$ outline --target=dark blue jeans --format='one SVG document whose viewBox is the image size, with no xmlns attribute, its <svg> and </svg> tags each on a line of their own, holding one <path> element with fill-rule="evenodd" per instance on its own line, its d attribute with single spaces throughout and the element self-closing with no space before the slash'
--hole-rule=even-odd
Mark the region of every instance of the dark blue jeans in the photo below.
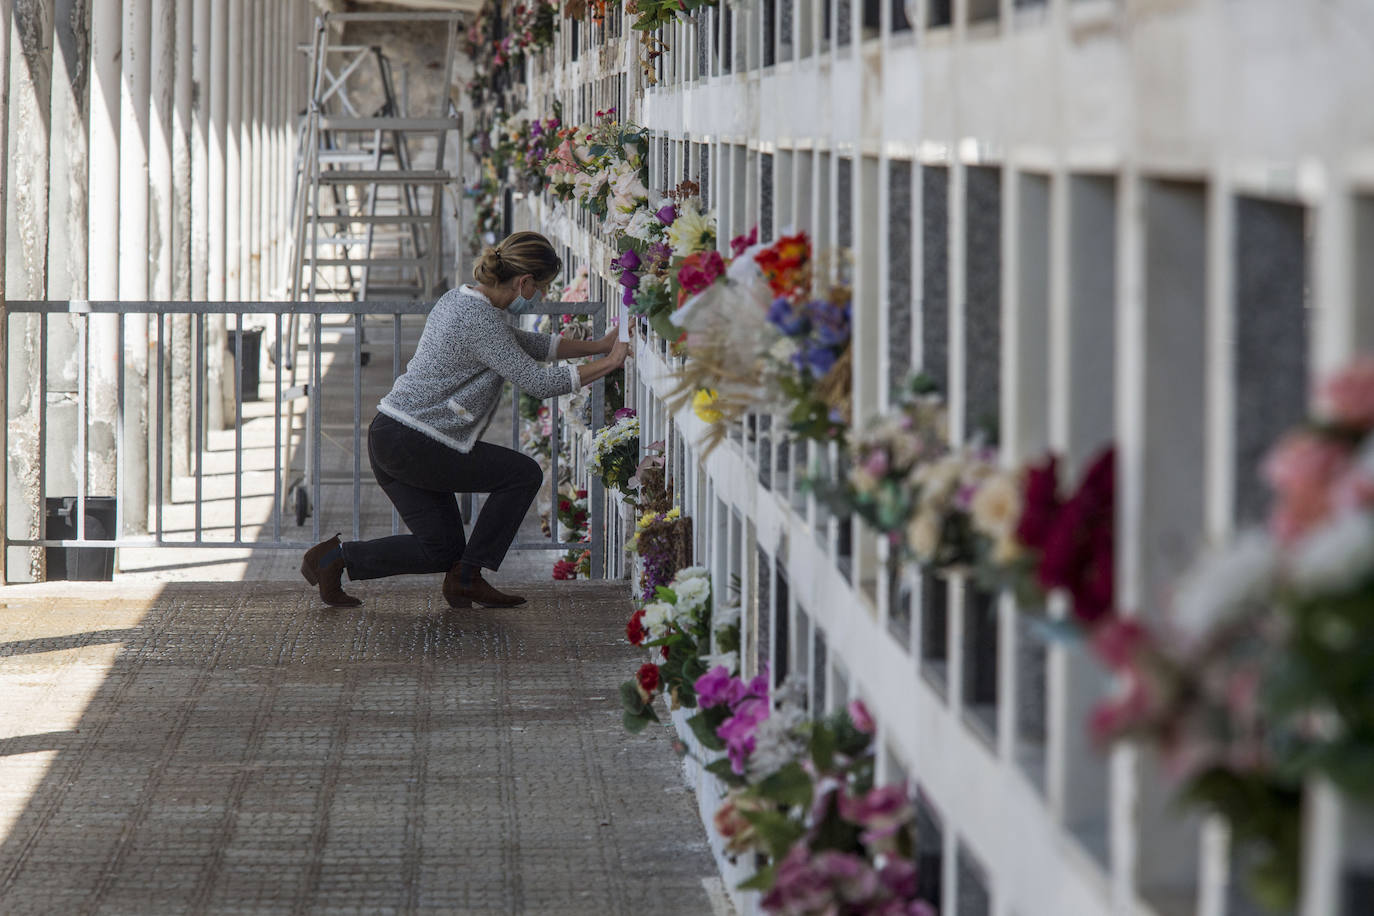
<svg viewBox="0 0 1374 916">
<path fill-rule="evenodd" d="M 467 453 L 459 452 L 380 413 L 369 426 L 368 449 L 373 474 L 412 534 L 389 536 L 367 541 L 349 541 L 343 545 L 348 577 L 354 581 L 395 575 L 446 572 L 461 559 L 497 571 L 543 481 L 543 471 L 533 459 L 512 450 L 480 441 Z M 470 542 L 465 542 L 464 526 L 455 493 L 490 493 L 478 515 Z"/>
</svg>

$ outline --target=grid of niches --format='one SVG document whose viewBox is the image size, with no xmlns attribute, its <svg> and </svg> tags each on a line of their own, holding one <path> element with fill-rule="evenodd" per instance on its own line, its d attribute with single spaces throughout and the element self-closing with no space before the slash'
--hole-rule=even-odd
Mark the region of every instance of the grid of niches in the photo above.
<svg viewBox="0 0 1374 916">
<path fill-rule="evenodd" d="M 841 244 L 855 256 L 856 406 L 861 417 L 884 409 L 911 371 L 939 379 L 952 404 L 954 436 L 992 430 L 1007 463 L 1056 449 L 1074 470 L 1109 441 L 1123 448 L 1118 580 L 1123 601 L 1149 615 L 1167 603 L 1166 589 L 1201 542 L 1263 516 L 1266 496 L 1253 469 L 1264 448 L 1305 412 L 1310 372 L 1374 341 L 1374 278 L 1352 255 L 1374 243 L 1374 198 L 1368 176 L 1325 187 L 1238 167 L 1177 174 L 1113 158 L 1076 168 L 1063 156 L 1030 155 L 996 140 L 928 138 L 913 120 L 908 137 L 843 137 L 836 123 L 815 123 L 808 138 L 765 131 L 757 112 L 779 65 L 814 57 L 838 61 L 854 34 L 889 60 L 919 54 L 907 31 L 931 42 L 991 42 L 1054 26 L 1052 12 L 1065 10 L 1069 28 L 1112 14 L 1110 0 L 896 5 L 782 1 L 706 11 L 667 29 L 655 87 L 568 64 L 548 74 L 560 97 L 593 112 L 611 98 L 651 128 L 651 187 L 662 189 L 691 177 L 719 218 L 721 243 L 756 224 L 764 241 L 787 229 L 807 229 L 819 248 Z M 659 398 L 670 387 L 645 368 L 632 389 L 653 440 L 670 441 L 682 505 L 694 508 L 698 550 L 724 582 L 740 579 L 751 662 L 809 678 L 816 711 L 860 694 L 880 712 L 885 778 L 907 778 L 921 803 L 923 875 L 946 912 L 1071 913 L 1067 898 L 1100 913 L 1127 899 L 1160 913 L 1244 914 L 1254 911 L 1226 851 L 1224 825 L 1181 818 L 1155 765 L 1129 749 L 1104 758 L 1088 744 L 1083 723 L 1090 705 L 1110 687 L 1080 647 L 1047 640 L 1005 595 L 985 594 L 958 577 L 940 581 L 907 568 L 888 576 L 884 544 L 823 510 L 798 484 L 806 470 L 842 471 L 835 450 L 791 439 L 778 417 L 753 416 L 703 465 Z M 1308 876 L 1309 901 L 1358 876 L 1353 854 Z M 1338 842 L 1340 802 L 1318 793 L 1309 842 Z M 585 220 L 569 231 L 570 246 L 603 269 L 606 251 Z M 721 102 L 755 117 L 722 131 Z M 616 39 L 602 49 L 626 59 L 634 40 Z M 740 80 L 743 71 L 770 69 L 759 81 Z M 661 341 L 654 362 L 672 366 Z"/>
</svg>

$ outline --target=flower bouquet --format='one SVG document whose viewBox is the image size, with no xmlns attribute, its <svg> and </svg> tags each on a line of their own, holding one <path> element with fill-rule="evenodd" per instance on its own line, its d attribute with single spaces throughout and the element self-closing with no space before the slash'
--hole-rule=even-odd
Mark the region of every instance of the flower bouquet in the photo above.
<svg viewBox="0 0 1374 916">
<path fill-rule="evenodd" d="M 673 508 L 663 512 L 646 511 L 637 521 L 635 531 L 626 546 L 627 550 L 632 551 L 640 557 L 643 567 L 640 580 L 643 597 L 646 601 L 680 569 L 691 564 L 692 520 L 682 516 L 679 509 Z"/>
<path fill-rule="evenodd" d="M 887 536 L 893 545 L 902 545 L 920 505 L 920 489 L 912 483 L 921 467 L 949 454 L 947 420 L 942 400 L 921 386 L 922 393 L 908 400 L 899 411 L 879 419 L 849 441 L 849 472 L 838 483 L 816 475 L 804 482 L 836 515 L 855 514 L 876 531 Z"/>
<path fill-rule="evenodd" d="M 587 539 L 588 510 L 587 503 L 587 490 L 579 489 L 572 493 L 561 494 L 557 508 L 557 517 L 566 534 L 568 540 L 583 541 Z"/>
<path fill-rule="evenodd" d="M 592 441 L 592 452 L 589 463 L 591 472 L 601 479 L 606 487 L 625 492 L 630 488 L 630 482 L 639 463 L 639 421 L 633 409 L 623 408 L 616 411 L 613 424 L 597 432 Z"/>
<path fill-rule="evenodd" d="M 727 755 L 706 767 L 733 788 L 713 820 L 732 853 L 762 852 L 772 860 L 741 887 L 762 891 L 762 910 L 773 913 L 900 914 L 935 916 L 935 909 L 919 898 L 915 862 L 915 811 L 905 785 L 874 786 L 873 721 L 862 701 L 853 701 L 847 709 L 820 720 L 809 719 L 802 705 L 803 692 L 795 684 L 784 684 L 776 698 L 768 697 L 766 672 L 746 682 L 717 666 L 701 677 L 695 685 L 703 716 L 714 714 L 716 746 L 723 747 Z"/>
<path fill-rule="evenodd" d="M 704 567 L 687 567 L 678 571 L 669 584 L 655 589 L 655 599 L 633 613 L 626 627 L 626 638 L 632 645 L 650 648 L 657 660 L 642 664 L 633 680 L 623 683 L 620 689 L 625 727 L 634 734 L 640 732 L 651 722 L 661 721 L 653 705 L 658 694 L 666 694 L 672 709 L 697 706 L 695 682 L 707 669 L 702 657 L 710 644 L 712 621 L 712 593 L 709 575 Z"/>
<path fill-rule="evenodd" d="M 590 578 L 591 556 L 591 550 L 571 550 L 555 563 L 552 576 L 556 580 L 573 580 L 579 577 Z"/>
<path fill-rule="evenodd" d="M 799 435 L 821 441 L 842 439 L 851 415 L 851 380 L 850 349 L 851 325 L 851 292 L 846 284 L 838 283 L 827 289 L 813 289 L 809 242 L 804 233 L 780 239 L 776 244 L 756 255 L 773 297 L 767 313 L 768 322 L 780 332 L 781 338 L 768 354 L 778 366 L 783 392 L 793 404 L 788 418 L 792 429 Z"/>
</svg>

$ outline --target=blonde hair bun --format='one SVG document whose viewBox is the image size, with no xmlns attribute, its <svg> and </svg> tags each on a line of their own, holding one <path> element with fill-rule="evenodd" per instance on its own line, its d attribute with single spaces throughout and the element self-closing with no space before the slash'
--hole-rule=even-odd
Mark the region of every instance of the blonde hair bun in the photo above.
<svg viewBox="0 0 1374 916">
<path fill-rule="evenodd" d="M 537 283 L 546 283 L 554 279 L 562 269 L 562 263 L 549 240 L 540 233 L 529 231 L 515 232 L 496 245 L 484 249 L 474 265 L 473 276 L 477 283 L 488 286 L 494 286 L 518 276 L 533 275 Z"/>
</svg>

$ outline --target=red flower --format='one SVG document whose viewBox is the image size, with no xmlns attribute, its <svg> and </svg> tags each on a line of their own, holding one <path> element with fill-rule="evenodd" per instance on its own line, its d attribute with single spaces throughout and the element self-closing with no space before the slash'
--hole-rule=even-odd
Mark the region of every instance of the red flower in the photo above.
<svg viewBox="0 0 1374 916">
<path fill-rule="evenodd" d="M 638 609 L 632 616 L 627 624 L 626 629 L 627 640 L 633 645 L 641 645 L 649 633 L 642 623 L 645 612 L 643 609 Z"/>
<path fill-rule="evenodd" d="M 642 690 L 651 695 L 659 685 L 660 678 L 658 666 L 651 663 L 646 663 L 641 666 L 636 675 L 637 681 Z"/>
<path fill-rule="evenodd" d="M 678 279 L 685 293 L 694 295 L 703 291 L 713 284 L 717 278 L 723 274 L 725 269 L 723 258 L 719 252 L 714 250 L 707 252 L 699 252 L 688 256 L 680 269 Z"/>
<path fill-rule="evenodd" d="M 555 563 L 553 571 L 553 578 L 556 580 L 572 580 L 577 578 L 578 570 L 576 563 L 565 559 L 560 559 Z"/>
<path fill-rule="evenodd" d="M 664 661 L 669 660 L 670 656 L 669 646 L 665 645 L 661 647 L 662 657 Z"/>
<path fill-rule="evenodd" d="M 1054 517 L 1043 539 L 1042 554 L 1037 572 L 1041 585 L 1047 589 L 1064 588 L 1073 598 L 1073 614 L 1082 624 L 1095 625 L 1111 613 L 1114 601 L 1114 493 L 1115 471 L 1114 450 L 1108 448 L 1090 466 L 1078 490 Z"/>
<path fill-rule="evenodd" d="M 566 499 L 562 499 L 559 503 L 559 512 L 566 512 L 571 510 L 571 502 Z"/>
<path fill-rule="evenodd" d="M 1061 507 L 1058 495 L 1057 470 L 1057 458 L 1050 454 L 1042 465 L 1030 467 L 1026 476 L 1024 499 L 1024 509 L 1015 534 L 1017 541 L 1030 548 L 1038 550 L 1044 549 L 1046 541 Z"/>
</svg>

